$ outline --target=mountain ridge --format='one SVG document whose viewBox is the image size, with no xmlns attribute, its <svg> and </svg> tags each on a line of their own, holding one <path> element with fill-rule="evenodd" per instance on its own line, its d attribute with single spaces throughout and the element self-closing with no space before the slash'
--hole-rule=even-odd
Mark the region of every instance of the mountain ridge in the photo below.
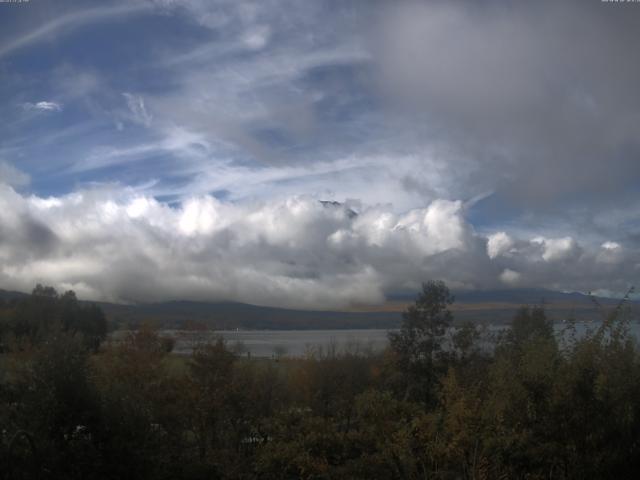
<svg viewBox="0 0 640 480">
<path fill-rule="evenodd" d="M 161 328 L 232 329 L 340 329 L 395 328 L 400 325 L 402 312 L 415 298 L 415 294 L 404 293 L 389 296 L 388 301 L 381 305 L 355 307 L 344 310 L 314 310 L 292 309 L 255 305 L 237 302 L 205 302 L 178 300 L 130 305 L 104 302 L 81 301 L 85 303 L 93 303 L 101 307 L 114 328 L 128 328 L 149 322 Z M 472 321 L 484 324 L 501 324 L 509 321 L 521 305 L 541 305 L 545 307 L 550 317 L 556 321 L 574 317 L 579 320 L 594 320 L 602 316 L 588 296 L 577 292 L 567 293 L 541 289 L 465 291 L 453 291 L 456 301 L 451 308 L 456 322 Z M 0 298 L 9 301 L 26 297 L 26 293 L 0 289 Z M 599 298 L 598 302 L 605 308 L 610 308 L 618 304 L 618 299 Z M 640 302 L 632 301 L 631 305 L 635 314 L 640 306 Z"/>
</svg>

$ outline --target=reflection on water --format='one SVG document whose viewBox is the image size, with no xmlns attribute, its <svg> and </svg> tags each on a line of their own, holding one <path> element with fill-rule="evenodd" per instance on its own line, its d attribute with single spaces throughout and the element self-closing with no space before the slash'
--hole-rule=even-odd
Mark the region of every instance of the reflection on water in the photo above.
<svg viewBox="0 0 640 480">
<path fill-rule="evenodd" d="M 213 342 L 221 335 L 231 349 L 235 349 L 238 353 L 261 357 L 302 356 L 309 350 L 335 348 L 340 351 L 366 351 L 377 352 L 383 350 L 388 344 L 387 330 L 379 329 L 357 329 L 355 330 L 238 330 L 202 331 L 162 330 L 161 335 L 175 337 L 176 343 L 173 352 L 184 355 L 189 355 L 197 344 Z M 490 349 L 497 335 L 507 327 L 500 325 L 484 327 L 481 332 L 481 345 Z M 597 322 L 580 322 L 575 325 L 575 336 L 579 338 L 589 331 L 597 329 L 601 325 Z M 557 323 L 554 327 L 560 341 L 567 341 L 571 336 L 567 330 L 568 324 Z M 632 321 L 629 325 L 630 333 L 640 339 L 640 323 Z"/>
<path fill-rule="evenodd" d="M 190 354 L 194 347 L 199 344 L 214 341 L 218 336 L 222 336 L 230 348 L 236 350 L 240 353 L 248 353 L 252 356 L 262 357 L 283 356 L 303 356 L 308 350 L 320 348 L 335 348 L 339 350 L 380 351 L 387 346 L 387 330 L 375 329 L 359 330 L 229 330 L 200 332 L 167 330 L 163 331 L 163 335 L 171 336 L 177 340 L 173 352 L 180 354 Z"/>
</svg>

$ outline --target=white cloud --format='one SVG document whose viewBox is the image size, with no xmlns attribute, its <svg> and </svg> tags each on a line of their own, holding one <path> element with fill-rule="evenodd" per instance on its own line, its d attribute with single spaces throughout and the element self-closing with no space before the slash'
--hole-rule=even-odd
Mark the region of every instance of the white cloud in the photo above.
<svg viewBox="0 0 640 480">
<path fill-rule="evenodd" d="M 597 260 L 601 263 L 607 265 L 615 265 L 620 262 L 621 258 L 625 258 L 625 252 L 623 248 L 619 243 L 612 241 L 606 241 L 601 244 L 601 248 L 597 255 Z"/>
<path fill-rule="evenodd" d="M 606 250 L 613 251 L 620 249 L 621 247 L 619 243 L 611 241 L 607 241 L 602 243 L 601 247 Z"/>
<path fill-rule="evenodd" d="M 28 102 L 22 105 L 27 110 L 52 111 L 58 112 L 62 111 L 62 106 L 60 103 L 49 101 L 40 101 L 36 103 L 30 103 Z"/>
<path fill-rule="evenodd" d="M 508 235 L 504 232 L 498 232 L 488 236 L 487 247 L 487 252 L 488 256 L 492 259 L 509 252 L 509 250 L 513 247 L 514 243 L 513 239 Z"/>
<path fill-rule="evenodd" d="M 180 161 L 181 170 L 185 173 L 189 173 L 189 164 L 184 162 L 184 159 L 207 158 L 211 150 L 209 143 L 200 135 L 178 127 L 169 127 L 166 129 L 158 132 L 159 137 L 156 142 L 143 143 L 121 148 L 110 146 L 102 146 L 94 147 L 88 155 L 70 166 L 69 170 L 73 173 L 94 170 L 135 161 L 143 161 L 152 156 L 169 153 L 175 155 Z"/>
<path fill-rule="evenodd" d="M 122 94 L 125 98 L 129 109 L 132 115 L 132 119 L 136 122 L 149 127 L 153 119 L 152 115 L 147 111 L 144 100 L 141 96 L 125 92 Z"/>
<path fill-rule="evenodd" d="M 265 47 L 267 44 L 271 35 L 271 31 L 269 27 L 265 25 L 261 25 L 254 28 L 246 33 L 243 38 L 243 42 L 249 49 L 254 50 L 259 50 Z"/>
<path fill-rule="evenodd" d="M 330 308 L 381 301 L 386 293 L 402 288 L 416 288 L 423 280 L 440 277 L 456 288 L 489 288 L 501 285 L 549 287 L 570 290 L 623 290 L 636 273 L 632 266 L 638 263 L 638 253 L 629 250 L 600 261 L 601 245 L 590 248 L 567 238 L 541 239 L 534 243 L 513 239 L 516 248 L 507 256 L 490 257 L 487 251 L 488 238 L 476 233 L 465 219 L 461 201 L 435 200 L 425 207 L 397 214 L 391 206 L 359 205 L 357 215 L 345 204 L 322 203 L 309 195 L 266 201 L 224 202 L 208 195 L 193 196 L 174 208 L 129 188 L 81 190 L 65 196 L 45 198 L 19 194 L 9 186 L 0 184 L 0 287 L 27 290 L 39 282 L 77 290 L 81 297 L 117 301 L 151 301 L 171 299 L 224 300 L 303 308 Z M 568 255 L 568 251 L 581 250 L 581 255 Z"/>
<path fill-rule="evenodd" d="M 505 269 L 500 275 L 500 280 L 504 283 L 511 287 L 513 287 L 517 285 L 521 277 L 520 273 L 509 269 Z"/>
<path fill-rule="evenodd" d="M 236 204 L 222 202 L 210 196 L 193 197 L 176 209 L 127 189 L 82 191 L 58 198 L 23 197 L 5 185 L 0 191 L 0 202 L 12 205 L 0 217 L 0 226 L 14 234 L 0 239 L 0 285 L 24 289 L 37 282 L 78 286 L 78 293 L 100 299 L 119 300 L 154 300 L 167 298 L 222 299 L 277 305 L 318 308 L 380 301 L 389 283 L 395 283 L 395 273 L 386 272 L 391 256 L 405 264 L 419 263 L 430 256 L 451 250 L 464 250 L 469 233 L 460 214 L 460 202 L 436 201 L 427 208 L 400 215 L 381 207 L 366 209 L 357 216 L 345 206 L 322 203 L 311 197 L 291 197 L 281 201 Z M 351 238 L 350 242 L 340 238 L 341 233 Z"/>
<path fill-rule="evenodd" d="M 578 246 L 576 241 L 572 237 L 555 238 L 535 237 L 532 241 L 532 243 L 537 244 L 543 247 L 542 258 L 548 262 L 562 260 L 578 253 Z"/>
<path fill-rule="evenodd" d="M 31 179 L 29 175 L 19 170 L 10 164 L 6 162 L 0 161 L 0 184 L 4 183 L 15 187 L 19 187 L 24 186 L 29 184 Z"/>
</svg>

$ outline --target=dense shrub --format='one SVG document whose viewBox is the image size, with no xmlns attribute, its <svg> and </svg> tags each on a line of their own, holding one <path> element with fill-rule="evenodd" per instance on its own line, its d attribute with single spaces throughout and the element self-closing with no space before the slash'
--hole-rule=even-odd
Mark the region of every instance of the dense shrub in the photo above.
<svg viewBox="0 0 640 480">
<path fill-rule="evenodd" d="M 278 479 L 479 479 L 512 478 L 532 479 L 637 478 L 640 473 L 640 362 L 636 340 L 628 334 L 623 308 L 614 310 L 596 330 L 580 337 L 567 334 L 558 339 L 543 309 L 524 307 L 514 317 L 512 329 L 498 338 L 492 351 L 478 347 L 479 333 L 471 324 L 449 336 L 451 296 L 443 283 L 426 283 L 415 305 L 408 309 L 400 332 L 391 336 L 389 350 L 379 355 L 358 348 L 340 352 L 335 348 L 311 350 L 305 358 L 243 359 L 222 341 L 198 347 L 189 359 L 170 354 L 170 345 L 148 326 L 96 349 L 105 331 L 100 310 L 80 303 L 71 292 L 63 295 L 39 286 L 30 298 L 5 304 L 0 309 L 5 351 L 0 357 L 0 459 L 3 478 Z"/>
</svg>

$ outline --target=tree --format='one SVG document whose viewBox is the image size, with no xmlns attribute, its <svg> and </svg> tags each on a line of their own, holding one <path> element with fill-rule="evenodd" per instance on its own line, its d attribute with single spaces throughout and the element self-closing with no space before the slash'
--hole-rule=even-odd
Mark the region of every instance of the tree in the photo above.
<svg viewBox="0 0 640 480">
<path fill-rule="evenodd" d="M 399 332 L 393 332 L 389 334 L 390 346 L 395 355 L 395 359 L 399 370 L 404 376 L 405 396 L 430 403 L 434 400 L 434 390 L 437 373 L 443 370 L 443 360 L 442 349 L 447 331 L 453 319 L 449 306 L 454 302 L 454 298 L 443 281 L 430 281 L 422 284 L 422 292 L 418 295 L 414 305 L 409 306 L 403 314 L 403 321 Z"/>
<path fill-rule="evenodd" d="M 108 343 L 101 354 L 95 356 L 92 363 L 95 369 L 94 381 L 100 395 L 102 427 L 96 436 L 103 459 L 106 478 L 150 478 L 159 479 L 169 472 L 167 465 L 174 455 L 178 455 L 184 450 L 180 436 L 171 436 L 171 443 L 167 442 L 168 435 L 177 429 L 172 425 L 183 420 L 176 412 L 169 420 L 167 412 L 175 405 L 182 406 L 180 392 L 185 390 L 180 383 L 169 377 L 165 362 L 167 354 L 160 337 L 148 324 L 143 324 L 138 331 L 132 332 L 123 338 Z"/>
<path fill-rule="evenodd" d="M 107 323 L 105 315 L 97 305 L 80 303 L 72 290 L 59 295 L 54 288 L 38 284 L 34 289 L 31 296 L 17 300 L 10 310 L 5 313 L 0 320 L 3 325 L 0 329 L 0 333 L 11 336 L 15 349 L 23 349 L 30 345 L 37 345 L 46 341 L 49 336 L 62 332 L 67 332 L 72 335 L 80 334 L 84 344 L 95 352 L 106 337 L 107 331 Z"/>
<path fill-rule="evenodd" d="M 209 451 L 218 449 L 222 429 L 229 400 L 230 388 L 233 378 L 233 369 L 236 357 L 227 347 L 224 341 L 220 336 L 214 344 L 204 344 L 195 349 L 188 364 L 190 385 L 188 391 L 190 406 L 188 414 L 191 425 L 197 441 L 200 460 L 204 461 Z"/>
<path fill-rule="evenodd" d="M 80 338 L 64 332 L 53 333 L 35 352 L 31 360 L 24 365 L 25 370 L 17 385 L 20 393 L 20 402 L 16 405 L 18 426 L 34 438 L 30 440 L 39 456 L 34 461 L 40 460 L 55 478 L 86 478 L 99 461 L 99 454 L 94 442 L 95 434 L 100 428 L 100 412 L 98 394 L 92 383 L 89 361 L 89 353 Z"/>
<path fill-rule="evenodd" d="M 515 315 L 512 321 L 510 333 L 510 339 L 513 344 L 517 345 L 521 345 L 528 341 L 536 339 L 545 340 L 553 339 L 554 334 L 553 329 L 553 322 L 547 318 L 544 308 L 537 306 L 532 307 L 526 306 L 522 306 Z"/>
</svg>

